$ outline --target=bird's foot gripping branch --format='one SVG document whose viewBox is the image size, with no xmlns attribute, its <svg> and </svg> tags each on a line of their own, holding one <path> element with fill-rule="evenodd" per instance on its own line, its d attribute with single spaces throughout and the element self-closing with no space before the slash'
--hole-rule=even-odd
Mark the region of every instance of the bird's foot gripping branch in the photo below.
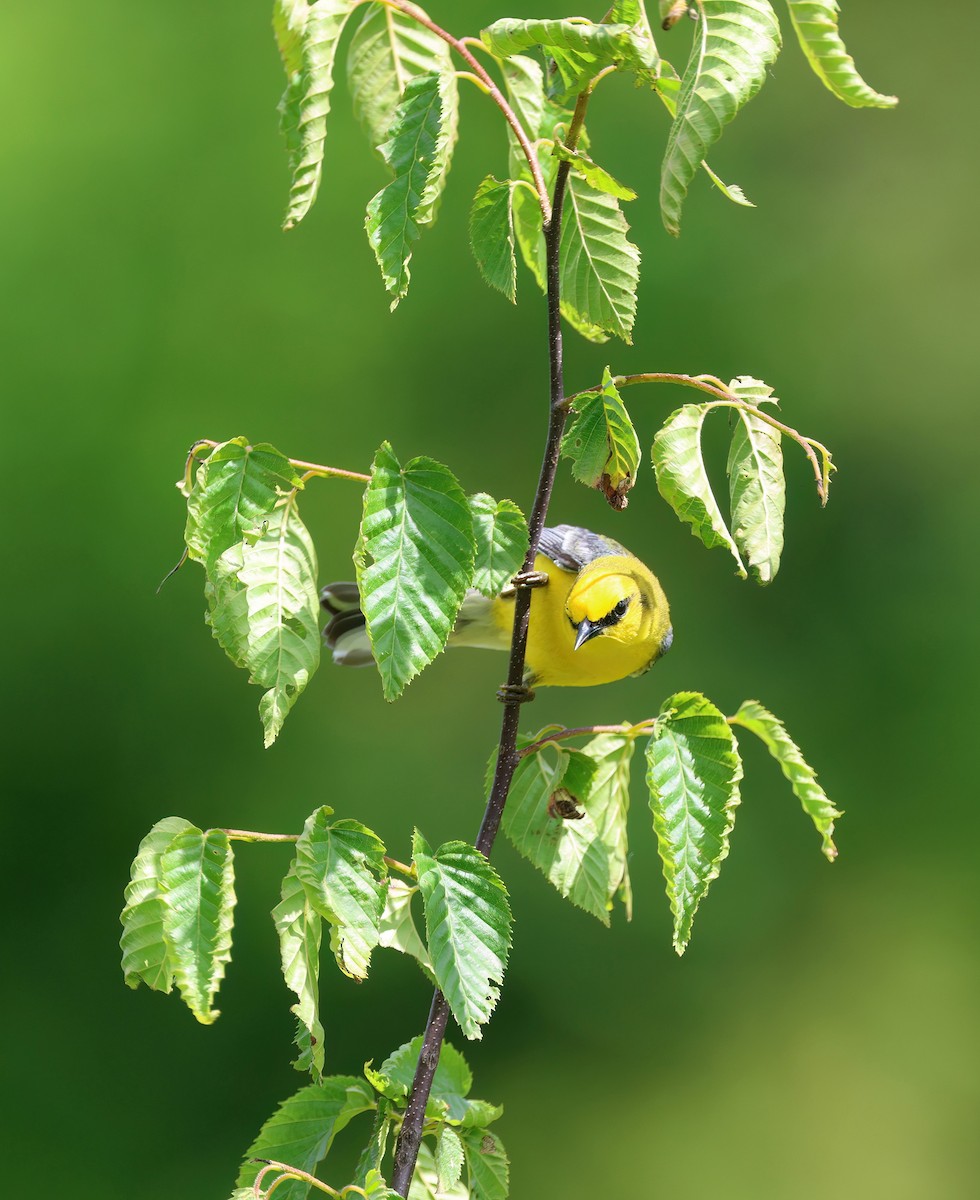
<svg viewBox="0 0 980 1200">
<path fill-rule="evenodd" d="M 186 553 L 205 569 L 206 619 L 222 650 L 262 688 L 259 711 L 268 747 L 320 666 L 322 609 L 327 644 L 340 665 L 375 665 L 391 701 L 449 645 L 481 646 L 509 652 L 499 739 L 491 759 L 483 820 L 474 843 L 452 840 L 433 848 L 418 829 L 397 834 L 412 851 L 396 859 L 376 831 L 325 806 L 310 814 L 300 834 L 199 828 L 180 816 L 159 821 L 139 845 L 122 915 L 126 983 L 180 995 L 198 1020 L 207 1025 L 232 947 L 235 842 L 291 845 L 274 917 L 284 978 L 295 999 L 297 1066 L 310 1080 L 272 1114 L 245 1156 L 234 1196 L 299 1200 L 309 1194 L 426 1200 L 505 1200 L 509 1163 L 496 1129 L 501 1108 L 471 1097 L 472 1076 L 459 1050 L 444 1041 L 450 1016 L 466 1039 L 480 1038 L 498 998 L 510 952 L 512 916 L 505 886 L 488 859 L 499 827 L 565 898 L 608 925 L 617 900 L 632 913 L 627 843 L 631 768 L 638 740 L 644 743 L 646 787 L 680 954 L 687 946 L 695 913 L 728 852 L 744 774 L 737 734 L 752 732 L 774 757 L 833 860 L 836 811 L 781 721 L 755 700 L 729 714 L 695 690 L 675 693 L 631 724 L 552 727 L 521 738 L 518 719 L 530 685 L 589 686 L 644 672 L 670 648 L 673 634 L 667 596 L 651 569 L 606 533 L 545 523 L 559 461 L 617 512 L 625 508 L 640 471 L 640 440 L 622 392 L 641 383 L 683 386 L 701 394 L 669 415 L 651 439 L 658 492 L 705 546 L 726 548 L 740 576 L 768 585 L 778 573 L 784 541 L 783 443 L 800 447 L 826 504 L 833 467 L 828 449 L 777 418 L 772 389 L 758 380 L 666 372 L 614 375 L 568 397 L 562 378 L 562 321 L 591 341 L 633 340 L 640 258 L 621 207 L 637 195 L 599 165 L 584 122 L 601 80 L 625 73 L 666 119 L 659 206 L 665 229 L 677 235 L 685 197 L 702 170 L 728 200 L 748 206 L 741 188 L 721 182 L 704 158 L 765 80 L 782 44 L 778 18 L 769 0 L 659 0 L 659 27 L 688 29 L 685 67 L 677 71 L 658 46 L 643 0 L 615 0 L 603 19 L 501 19 L 473 38 L 457 38 L 408 0 L 274 0 L 274 29 L 287 80 L 280 108 L 291 173 L 286 229 L 305 219 L 318 194 L 338 47 L 346 27 L 347 80 L 360 121 L 392 178 L 367 204 L 365 228 L 393 308 L 407 295 L 416 241 L 438 212 L 459 130 L 459 81 L 468 81 L 496 106 L 504 120 L 500 175 L 486 174 L 470 206 L 470 246 L 484 280 L 514 302 L 519 258 L 547 299 L 548 430 L 538 483 L 527 517 L 513 501 L 466 490 L 448 467 L 425 456 L 405 462 L 383 441 L 368 472 L 316 465 L 242 438 L 193 445 L 179 486 L 187 500 Z M 325 1073 L 331 1035 L 319 1015 L 323 931 L 340 974 L 365 979 L 375 950 L 394 949 L 414 962 L 436 989 L 425 1032 L 358 1076 Z M 318 587 L 315 548 L 298 511 L 304 487 L 321 477 L 363 485 L 363 513 L 354 543 L 355 581 Z M 854 108 L 892 106 L 860 78 L 840 38 L 835 0 L 785 0 L 789 19 L 808 61 L 825 86 Z M 731 417 L 725 486 L 717 487 L 701 437 L 709 414 L 721 408 Z M 318 1174 L 336 1136 L 358 1139 L 362 1152 L 353 1179 L 326 1183 Z M 638 155 L 650 149 L 637 121 Z"/>
</svg>

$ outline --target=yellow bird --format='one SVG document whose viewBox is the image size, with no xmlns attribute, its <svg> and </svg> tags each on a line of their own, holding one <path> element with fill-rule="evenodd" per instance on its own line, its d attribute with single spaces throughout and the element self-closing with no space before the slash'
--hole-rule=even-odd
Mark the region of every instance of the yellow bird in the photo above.
<svg viewBox="0 0 980 1200">
<path fill-rule="evenodd" d="M 670 648 L 673 636 L 666 597 L 656 576 L 621 544 L 577 526 L 561 525 L 543 529 L 534 569 L 548 577 L 547 585 L 536 588 L 532 596 L 524 682 L 529 686 L 592 686 L 643 673 Z M 335 583 L 322 588 L 321 604 L 332 616 L 323 634 L 337 664 L 362 667 L 373 661 L 355 584 Z M 508 586 L 498 597 L 488 598 L 474 591 L 468 592 L 447 645 L 507 650 L 510 645 L 514 606 L 514 588 Z"/>
</svg>

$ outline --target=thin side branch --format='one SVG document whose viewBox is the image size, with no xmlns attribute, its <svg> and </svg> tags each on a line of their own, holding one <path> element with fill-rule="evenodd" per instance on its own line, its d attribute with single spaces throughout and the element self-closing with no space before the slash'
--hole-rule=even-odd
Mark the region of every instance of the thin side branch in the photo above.
<svg viewBox="0 0 980 1200">
<path fill-rule="evenodd" d="M 565 739 L 603 734 L 610 734 L 635 737 L 650 729 L 655 723 L 656 717 L 634 724 L 624 723 L 617 725 L 594 725 L 559 729 L 546 735 L 522 748 L 518 753 L 520 760 L 552 743 Z"/>
</svg>

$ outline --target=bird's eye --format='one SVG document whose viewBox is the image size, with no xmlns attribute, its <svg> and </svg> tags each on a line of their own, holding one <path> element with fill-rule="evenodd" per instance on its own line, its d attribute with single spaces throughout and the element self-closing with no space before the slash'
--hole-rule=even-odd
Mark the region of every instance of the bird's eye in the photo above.
<svg viewBox="0 0 980 1200">
<path fill-rule="evenodd" d="M 612 615 L 617 618 L 621 618 L 627 611 L 629 604 L 629 598 L 625 598 L 618 602 L 612 611 Z"/>
</svg>

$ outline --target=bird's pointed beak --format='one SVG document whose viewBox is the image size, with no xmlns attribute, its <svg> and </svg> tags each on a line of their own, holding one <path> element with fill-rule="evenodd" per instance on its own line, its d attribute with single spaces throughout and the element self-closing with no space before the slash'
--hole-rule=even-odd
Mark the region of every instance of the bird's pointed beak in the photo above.
<svg viewBox="0 0 980 1200">
<path fill-rule="evenodd" d="M 576 651 L 584 644 L 594 637 L 601 633 L 603 627 L 598 623 L 590 622 L 587 618 L 583 618 L 577 627 L 574 648 Z"/>
</svg>

